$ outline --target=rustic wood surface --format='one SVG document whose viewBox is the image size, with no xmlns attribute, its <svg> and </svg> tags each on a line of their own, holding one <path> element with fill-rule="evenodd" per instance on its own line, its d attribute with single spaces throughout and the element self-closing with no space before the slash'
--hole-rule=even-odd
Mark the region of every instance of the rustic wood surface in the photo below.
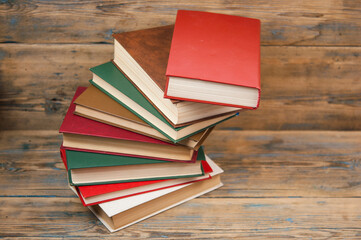
<svg viewBox="0 0 361 240">
<path fill-rule="evenodd" d="M 357 239 L 361 238 L 361 108 L 361 0 L 248 1 L 219 0 L 211 1 L 94 1 L 36 1 L 2 0 L 0 6 L 0 238 L 8 239 L 113 239 L 117 237 L 165 239 L 256 238 Z M 62 137 L 57 132 L 76 87 L 80 85 L 86 86 L 92 75 L 88 69 L 112 59 L 112 33 L 173 24 L 177 9 L 202 10 L 258 18 L 262 21 L 261 41 L 262 101 L 258 111 L 244 111 L 238 117 L 219 125 L 206 142 L 206 151 L 225 171 L 223 177 L 224 187 L 116 233 L 112 234 L 85 208 L 67 187 L 66 174 L 58 152 Z"/>
<path fill-rule="evenodd" d="M 361 4 L 360 0 L 322 0 L 318 1 L 310 0 L 298 1 L 276 0 L 271 2 L 258 0 L 247 0 L 243 1 L 229 0 L 201 1 L 184 0 L 175 2 L 150 0 L 144 1 L 98 1 L 94 0 L 84 1 L 67 0 L 63 1 L 16 1 L 2 0 L 1 4 L 0 13 L 3 13 L 0 19 L 4 26 L 0 31 L 0 41 L 16 43 L 112 43 L 111 33 L 147 28 L 174 23 L 177 9 L 199 10 L 238 15 L 247 17 L 260 18 L 262 22 L 262 42 L 266 45 L 338 45 L 361 46 L 361 27 L 360 16 Z"/>
<path fill-rule="evenodd" d="M 67 187 L 66 173 L 59 157 L 58 148 L 61 142 L 61 137 L 55 130 L 41 131 L 18 131 L 2 131 L 0 141 L 0 180 L 1 184 L 0 189 L 0 237 L 31 237 L 35 239 L 44 238 L 77 238 L 81 237 L 111 239 L 117 236 L 130 237 L 191 239 L 210 238 L 286 238 L 359 238 L 361 233 L 361 151 L 361 132 L 323 131 L 214 131 L 205 144 L 206 152 L 226 171 L 222 176 L 224 187 L 130 227 L 114 234 L 109 234 L 105 228 L 80 202 Z"/>
</svg>

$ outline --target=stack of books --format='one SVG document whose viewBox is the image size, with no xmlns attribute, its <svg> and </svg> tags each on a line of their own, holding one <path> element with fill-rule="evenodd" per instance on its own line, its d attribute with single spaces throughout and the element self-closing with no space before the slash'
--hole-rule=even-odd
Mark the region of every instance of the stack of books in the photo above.
<svg viewBox="0 0 361 240">
<path fill-rule="evenodd" d="M 204 12 L 178 10 L 175 25 L 122 33 L 114 34 L 114 60 L 92 68 L 93 77 L 88 87 L 78 87 L 59 131 L 63 134 L 63 142 L 60 150 L 61 156 L 68 173 L 69 186 L 80 199 L 83 205 L 88 207 L 103 223 L 112 232 L 123 228 L 222 186 L 220 178 L 222 169 L 205 154 L 202 144 L 215 126 L 236 116 L 241 109 L 256 109 L 259 104 L 260 82 L 260 21 L 255 19 Z"/>
</svg>

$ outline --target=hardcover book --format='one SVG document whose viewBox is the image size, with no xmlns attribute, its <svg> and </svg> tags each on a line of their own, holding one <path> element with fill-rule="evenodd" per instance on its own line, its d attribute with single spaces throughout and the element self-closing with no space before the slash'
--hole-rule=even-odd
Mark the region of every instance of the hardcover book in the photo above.
<svg viewBox="0 0 361 240">
<path fill-rule="evenodd" d="M 88 206 L 91 211 L 96 215 L 111 232 L 119 230 L 164 211 L 197 197 L 223 186 L 219 174 L 213 178 L 189 184 L 172 187 L 148 193 L 148 196 L 144 196 L 144 194 L 117 200 L 114 201 L 124 200 L 124 202 L 115 202 L 116 206 L 111 206 L 106 210 L 110 211 L 108 214 L 100 204 L 98 205 Z M 112 215 L 111 209 L 118 206 L 119 208 L 116 212 L 120 211 L 119 213 Z M 103 204 L 112 203 L 112 202 L 103 203 Z"/>
<path fill-rule="evenodd" d="M 260 86 L 260 21 L 257 19 L 213 13 L 205 12 L 182 10 L 178 10 L 174 30 L 166 73 L 167 79 L 165 94 L 166 99 L 167 98 L 214 104 L 253 109 L 257 108 L 259 104 Z"/>
<path fill-rule="evenodd" d="M 166 179 L 185 178 L 203 176 L 205 173 L 203 167 L 204 161 L 197 161 L 193 163 L 165 162 L 159 163 L 151 163 L 139 165 L 129 165 L 106 167 L 98 167 L 74 169 L 69 169 L 69 183 L 76 186 L 89 185 L 93 185 L 115 183 L 129 182 L 144 181 Z"/>
<path fill-rule="evenodd" d="M 84 152 L 69 150 L 65 150 L 65 155 L 63 155 L 66 159 L 70 184 L 78 186 L 83 185 L 94 185 L 98 184 L 149 180 L 168 179 L 201 176 L 209 170 L 202 147 L 197 153 L 197 162 L 193 163 L 180 163 L 165 161 L 133 157 Z"/>
<path fill-rule="evenodd" d="M 114 63 L 124 74 L 138 89 L 174 127 L 177 127 L 211 117 L 217 116 L 227 113 L 239 111 L 239 108 L 191 102 L 179 102 L 175 103 L 168 99 L 164 99 L 164 92 L 166 85 L 166 76 L 165 76 L 173 30 L 173 26 L 160 27 L 129 32 L 113 34 L 114 39 Z"/>
</svg>

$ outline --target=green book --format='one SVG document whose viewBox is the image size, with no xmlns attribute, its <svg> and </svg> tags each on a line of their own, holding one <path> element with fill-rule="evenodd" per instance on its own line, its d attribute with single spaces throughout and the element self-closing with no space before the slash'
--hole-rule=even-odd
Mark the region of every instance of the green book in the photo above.
<svg viewBox="0 0 361 240">
<path fill-rule="evenodd" d="M 200 146 L 197 157 L 197 161 L 193 163 L 175 162 L 164 161 L 162 160 L 146 159 L 116 155 L 102 154 L 101 153 L 85 152 L 70 150 L 66 150 L 66 157 L 68 169 L 68 176 L 70 185 L 80 186 L 85 185 L 94 185 L 115 183 L 169 179 L 194 177 L 203 176 L 205 173 L 203 168 L 203 164 L 207 164 L 205 160 L 205 155 L 202 147 Z"/>
<path fill-rule="evenodd" d="M 169 161 L 144 158 L 133 157 L 120 155 L 116 155 L 106 154 L 91 152 L 87 152 L 71 150 L 65 150 L 68 170 L 84 168 L 101 167 L 121 166 L 128 165 L 152 164 L 159 163 L 167 163 Z M 197 157 L 197 161 L 205 160 L 205 156 L 204 151 L 202 146 L 198 149 Z"/>
<path fill-rule="evenodd" d="M 195 123 L 180 127 L 173 127 L 167 120 L 138 90 L 111 61 L 90 69 L 93 73 L 93 79 L 89 81 L 96 87 L 123 106 L 129 110 L 157 130 L 166 137 L 175 143 L 176 143 L 208 128 L 216 125 L 237 115 L 237 114 L 232 113 L 200 121 Z"/>
</svg>

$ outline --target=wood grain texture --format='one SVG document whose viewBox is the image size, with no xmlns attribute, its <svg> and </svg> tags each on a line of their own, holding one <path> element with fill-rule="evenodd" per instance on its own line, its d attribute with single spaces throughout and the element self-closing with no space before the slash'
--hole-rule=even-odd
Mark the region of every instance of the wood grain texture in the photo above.
<svg viewBox="0 0 361 240">
<path fill-rule="evenodd" d="M 134 238 L 141 239 L 162 239 L 166 238 L 173 239 L 235 239 L 244 238 L 251 239 L 280 238 L 290 239 L 294 238 L 331 239 L 344 239 L 348 238 L 357 239 L 361 233 L 360 221 L 359 199 L 351 198 L 326 198 L 294 199 L 290 198 L 276 199 L 268 198 L 264 199 L 254 198 L 227 198 L 215 199 L 206 197 L 195 199 L 113 234 L 109 234 L 105 228 L 92 214 L 88 209 L 84 207 L 74 198 L 5 198 L 0 198 L 2 210 L 0 229 L 0 237 L 27 237 L 53 239 L 61 238 L 70 239 L 84 238 L 89 239 L 112 239 L 122 237 L 126 239 Z M 13 211 L 13 209 L 21 209 L 21 211 Z"/>
<path fill-rule="evenodd" d="M 360 19 L 361 5 L 360 0 L 325 0 L 319 1 L 307 0 L 302 2 L 279 0 L 270 2 L 266 1 L 237 1 L 231 0 L 201 1 L 196 2 L 187 0 L 173 2 L 169 1 L 75 1 L 71 0 L 65 1 L 11 1 L 5 0 L 0 2 L 0 42 L 35 43 L 96 43 L 103 42 L 112 43 L 111 33 L 119 32 L 165 25 L 174 23 L 177 9 L 200 10 L 258 18 L 262 20 L 262 44 L 267 45 L 328 45 L 361 46 L 361 23 Z"/>
<path fill-rule="evenodd" d="M 58 152 L 62 136 L 55 131 L 22 131 L 4 131 L 0 133 L 0 213 L 0 237 L 25 237 L 57 239 L 62 237 L 74 239 L 83 237 L 111 239 L 117 236 L 161 239 L 166 237 L 178 239 L 223 238 L 263 238 L 267 237 L 286 238 L 357 238 L 361 232 L 361 211 L 359 207 L 361 195 L 361 132 L 319 131 L 214 131 L 206 142 L 206 151 L 226 172 L 221 176 L 225 185 L 222 188 L 114 234 L 109 234 L 99 221 L 80 202 L 67 187 L 66 174 Z"/>
<path fill-rule="evenodd" d="M 268 238 L 335 239 L 359 239 L 361 235 L 361 150 L 361 131 L 318 131 L 323 130 L 361 130 L 361 0 L 353 0 L 255 1 L 216 0 L 212 1 L 109 1 L 39 1 L 1 0 L 0 6 L 0 239 L 112 239 L 116 238 L 185 239 L 264 239 Z M 261 43 L 262 95 L 260 108 L 256 111 L 244 111 L 237 117 L 222 124 L 206 140 L 206 152 L 226 171 L 222 176 L 224 187 L 116 233 L 112 234 L 84 207 L 68 188 L 66 174 L 58 150 L 62 139 L 58 130 L 77 85 L 86 86 L 91 76 L 89 68 L 110 60 L 113 54 L 112 33 L 173 24 L 177 9 L 200 10 L 258 18 L 262 21 Z M 292 131 L 288 130 L 319 130 L 315 131 Z"/>
<path fill-rule="evenodd" d="M 78 86 L 87 86 L 88 82 L 92 77 L 89 68 L 108 61 L 112 58 L 112 45 L 38 45 L 0 44 L 0 55 L 4 56 L 0 61 L 1 102 L 0 129 L 58 129 L 69 105 L 73 95 Z"/>
<path fill-rule="evenodd" d="M 240 116 L 220 125 L 220 129 L 249 130 L 361 130 L 361 110 L 361 83 L 359 79 L 361 72 L 361 48 L 357 47 L 279 47 L 270 46 L 262 48 L 262 88 L 260 108 L 256 111 L 243 111 Z M 77 86 L 86 86 L 92 76 L 89 68 L 105 62 L 112 58 L 113 45 L 83 45 L 77 44 L 59 45 L 53 44 L 47 45 L 37 44 L 33 45 L 21 44 L 0 44 L 0 51 L 0 80 L 1 88 L 0 93 L 0 129 L 14 130 L 19 129 L 58 129 Z"/>
</svg>

